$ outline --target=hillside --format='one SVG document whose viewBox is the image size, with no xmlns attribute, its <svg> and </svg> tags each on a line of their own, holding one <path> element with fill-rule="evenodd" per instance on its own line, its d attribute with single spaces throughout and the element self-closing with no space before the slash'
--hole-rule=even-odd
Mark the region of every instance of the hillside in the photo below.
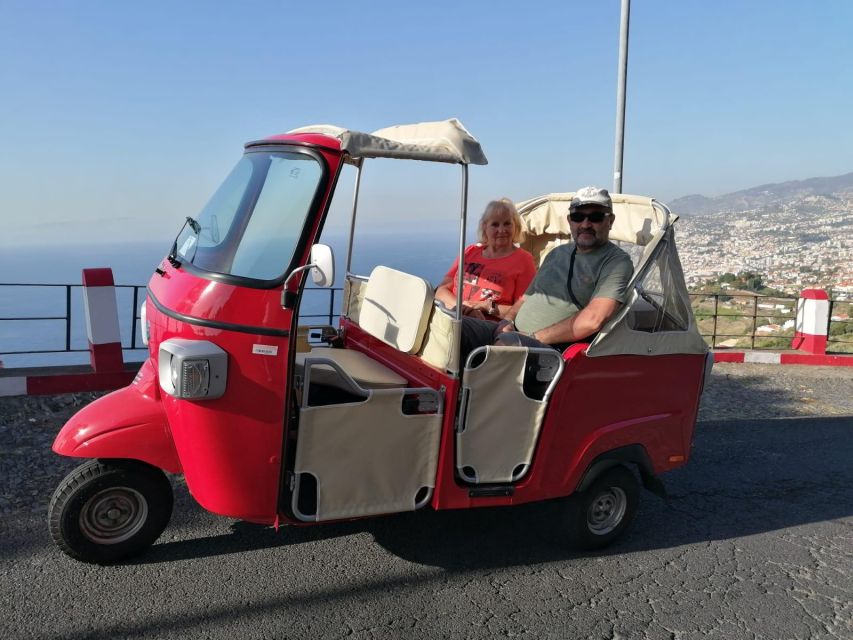
<svg viewBox="0 0 853 640">
<path fill-rule="evenodd" d="M 853 198 L 853 172 L 839 176 L 831 177 L 818 177 L 809 179 L 762 185 L 715 197 L 708 197 L 697 194 L 685 196 L 669 203 L 672 211 L 680 215 L 704 215 L 723 212 L 755 210 L 779 207 L 792 201 L 818 196 L 831 200 L 842 201 Z"/>
<path fill-rule="evenodd" d="M 714 198 L 692 196 L 673 201 L 673 211 L 683 216 L 678 225 L 679 247 L 688 284 L 695 286 L 724 274 L 748 272 L 761 275 L 766 285 L 778 290 L 794 294 L 807 287 L 831 289 L 839 296 L 853 294 L 853 173 L 842 176 L 764 185 Z"/>
</svg>

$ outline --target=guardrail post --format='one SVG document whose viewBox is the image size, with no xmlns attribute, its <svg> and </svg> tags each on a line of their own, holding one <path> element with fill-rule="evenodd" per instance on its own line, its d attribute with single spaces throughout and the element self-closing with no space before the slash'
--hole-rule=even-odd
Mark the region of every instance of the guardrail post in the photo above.
<svg viewBox="0 0 853 640">
<path fill-rule="evenodd" d="M 797 316 L 795 326 L 795 332 L 791 347 L 796 350 L 814 354 L 825 354 L 828 340 L 829 298 L 826 291 L 818 289 L 806 289 L 801 292 L 797 307 Z"/>
<path fill-rule="evenodd" d="M 91 364 L 96 373 L 122 371 L 124 367 L 113 273 L 110 268 L 95 268 L 82 270 L 84 308 Z"/>
</svg>

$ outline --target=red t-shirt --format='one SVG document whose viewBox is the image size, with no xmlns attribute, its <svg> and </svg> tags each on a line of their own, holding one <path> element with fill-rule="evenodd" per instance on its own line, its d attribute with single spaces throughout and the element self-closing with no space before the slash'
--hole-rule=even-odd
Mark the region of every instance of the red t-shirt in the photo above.
<svg viewBox="0 0 853 640">
<path fill-rule="evenodd" d="M 463 300 L 473 302 L 492 299 L 497 304 L 512 305 L 527 289 L 535 274 L 536 269 L 532 256 L 525 250 L 517 248 L 510 254 L 500 258 L 487 258 L 483 256 L 484 245 L 475 244 L 467 247 L 464 254 Z M 457 278 L 458 258 L 446 275 L 451 281 L 451 291 L 455 296 L 457 292 Z"/>
</svg>

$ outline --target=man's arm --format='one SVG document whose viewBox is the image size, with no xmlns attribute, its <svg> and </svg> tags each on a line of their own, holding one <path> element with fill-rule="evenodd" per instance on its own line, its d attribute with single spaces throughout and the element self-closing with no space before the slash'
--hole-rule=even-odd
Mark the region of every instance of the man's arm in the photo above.
<svg viewBox="0 0 853 640">
<path fill-rule="evenodd" d="M 566 319 L 534 332 L 531 336 L 546 344 L 555 344 L 579 341 L 598 332 L 611 318 L 621 305 L 619 301 L 611 298 L 601 297 L 591 299 L 588 305 L 575 314 Z"/>
<path fill-rule="evenodd" d="M 503 317 L 500 323 L 499 330 L 501 332 L 515 331 L 516 329 L 514 321 L 526 298 L 523 294 L 516 301 L 503 315 Z"/>
</svg>

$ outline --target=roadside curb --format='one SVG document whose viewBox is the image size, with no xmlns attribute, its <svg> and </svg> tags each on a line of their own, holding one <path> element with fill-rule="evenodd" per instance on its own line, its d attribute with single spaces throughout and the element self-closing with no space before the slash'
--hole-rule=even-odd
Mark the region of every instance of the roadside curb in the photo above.
<svg viewBox="0 0 853 640">
<path fill-rule="evenodd" d="M 49 367 L 34 369 L 12 369 L 0 370 L 0 397 L 46 395 L 92 391 L 104 391 L 116 389 L 129 385 L 134 378 L 141 363 L 125 363 L 123 370 L 107 372 L 94 372 L 89 366 Z"/>
<path fill-rule="evenodd" d="M 107 391 L 124 387 L 131 383 L 139 368 L 140 362 L 125 363 L 123 370 L 110 372 L 94 372 L 90 366 L 47 367 L 27 369 L 0 369 L 0 397 L 46 395 L 94 391 Z M 810 354 L 804 353 L 786 353 L 763 351 L 744 351 L 714 350 L 714 363 L 772 364 L 847 367 L 853 367 L 853 355 Z"/>
<path fill-rule="evenodd" d="M 827 366 L 853 366 L 853 356 L 822 354 L 792 353 L 785 353 L 758 351 L 744 351 L 738 352 L 725 350 L 727 351 L 713 351 L 715 363 L 723 362 L 728 363 L 744 363 L 767 364 Z"/>
</svg>

